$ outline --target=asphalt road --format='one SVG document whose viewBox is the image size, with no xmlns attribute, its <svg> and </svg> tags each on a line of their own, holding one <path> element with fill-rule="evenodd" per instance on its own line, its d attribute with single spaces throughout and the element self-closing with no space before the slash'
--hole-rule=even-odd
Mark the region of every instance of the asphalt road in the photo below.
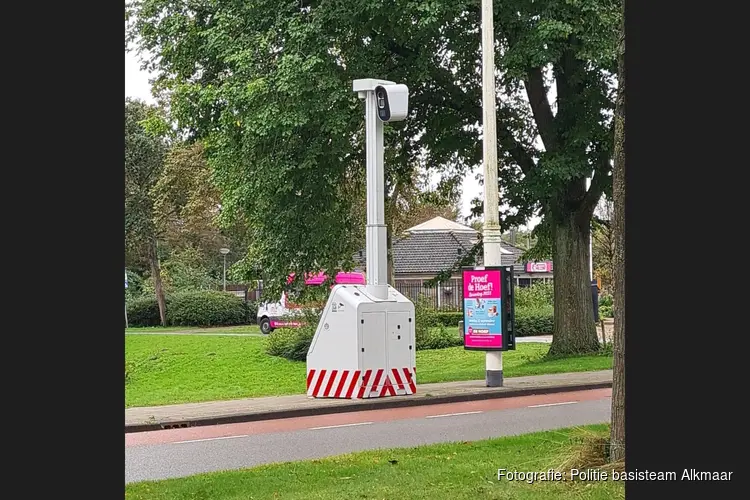
<svg viewBox="0 0 750 500">
<path fill-rule="evenodd" d="M 244 468 L 269 463 L 312 459 L 371 449 L 416 446 L 443 442 L 476 440 L 573 426 L 607 422 L 610 418 L 610 388 L 590 391 L 584 391 L 384 410 L 378 410 L 329 415 L 138 433 L 126 435 L 125 464 L 126 483 L 187 476 L 199 473 Z"/>
</svg>

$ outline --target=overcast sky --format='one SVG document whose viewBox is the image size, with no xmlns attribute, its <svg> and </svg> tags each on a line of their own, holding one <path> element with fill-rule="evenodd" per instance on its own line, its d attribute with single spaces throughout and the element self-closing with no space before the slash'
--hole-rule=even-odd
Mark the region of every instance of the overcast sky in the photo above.
<svg viewBox="0 0 750 500">
<path fill-rule="evenodd" d="M 151 94 L 149 80 L 150 75 L 144 71 L 141 70 L 137 55 L 132 52 L 129 53 L 125 52 L 125 97 L 131 97 L 138 98 L 150 103 L 155 103 Z M 468 215 L 471 207 L 471 200 L 478 196 L 482 197 L 482 187 L 475 178 L 477 172 L 482 168 L 478 166 L 476 170 L 466 175 L 462 186 L 461 215 L 464 217 Z M 538 221 L 536 218 L 531 225 L 535 225 Z"/>
</svg>

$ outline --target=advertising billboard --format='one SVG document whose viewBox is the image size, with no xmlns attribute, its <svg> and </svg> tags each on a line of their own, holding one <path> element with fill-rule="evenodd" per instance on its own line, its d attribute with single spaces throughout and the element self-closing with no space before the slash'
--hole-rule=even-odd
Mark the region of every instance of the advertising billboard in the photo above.
<svg viewBox="0 0 750 500">
<path fill-rule="evenodd" d="M 553 272 L 553 263 L 550 261 L 543 262 L 526 262 L 526 272 L 531 273 L 549 273 Z"/>
<path fill-rule="evenodd" d="M 503 268 L 486 268 L 484 269 L 464 269 L 462 274 L 463 278 L 463 336 L 465 349 L 487 351 L 512 349 L 513 338 L 507 338 L 507 329 L 509 321 L 512 326 L 512 298 L 510 294 L 513 280 L 508 278 L 510 271 Z"/>
</svg>

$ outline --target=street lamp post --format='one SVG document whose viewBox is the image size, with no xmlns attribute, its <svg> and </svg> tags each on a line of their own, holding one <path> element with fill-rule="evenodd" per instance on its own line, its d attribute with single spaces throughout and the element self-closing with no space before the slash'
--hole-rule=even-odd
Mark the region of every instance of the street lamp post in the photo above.
<svg viewBox="0 0 750 500">
<path fill-rule="evenodd" d="M 223 291 L 226 291 L 226 258 L 230 251 L 228 248 L 220 248 L 219 252 L 223 255 Z"/>
<path fill-rule="evenodd" d="M 483 158 L 484 180 L 484 223 L 483 227 L 484 263 L 486 267 L 502 265 L 501 258 L 501 233 L 499 225 L 499 209 L 496 127 L 496 98 L 494 52 L 493 0 L 482 0 L 482 45 L 483 115 Z M 486 387 L 503 387 L 502 351 L 486 351 Z"/>
</svg>

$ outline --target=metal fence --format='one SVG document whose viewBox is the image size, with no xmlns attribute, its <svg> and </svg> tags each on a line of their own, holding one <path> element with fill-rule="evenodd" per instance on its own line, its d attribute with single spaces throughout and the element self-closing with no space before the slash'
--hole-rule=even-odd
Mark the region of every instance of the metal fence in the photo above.
<svg viewBox="0 0 750 500">
<path fill-rule="evenodd" d="M 427 305 L 435 309 L 447 311 L 457 311 L 461 310 L 463 295 L 462 279 L 458 278 L 454 278 L 446 282 L 438 284 L 432 287 L 426 286 L 422 280 L 396 280 L 395 288 L 401 293 L 414 302 L 421 300 L 426 302 Z"/>
<path fill-rule="evenodd" d="M 463 294 L 462 279 L 454 278 L 444 283 L 441 283 L 431 287 L 426 285 L 423 280 L 396 280 L 395 288 L 415 303 L 421 300 L 434 309 L 446 311 L 460 311 L 462 307 Z M 255 302 L 259 300 L 262 290 L 244 285 L 237 285 L 227 284 L 227 292 L 235 294 L 246 301 Z"/>
</svg>

